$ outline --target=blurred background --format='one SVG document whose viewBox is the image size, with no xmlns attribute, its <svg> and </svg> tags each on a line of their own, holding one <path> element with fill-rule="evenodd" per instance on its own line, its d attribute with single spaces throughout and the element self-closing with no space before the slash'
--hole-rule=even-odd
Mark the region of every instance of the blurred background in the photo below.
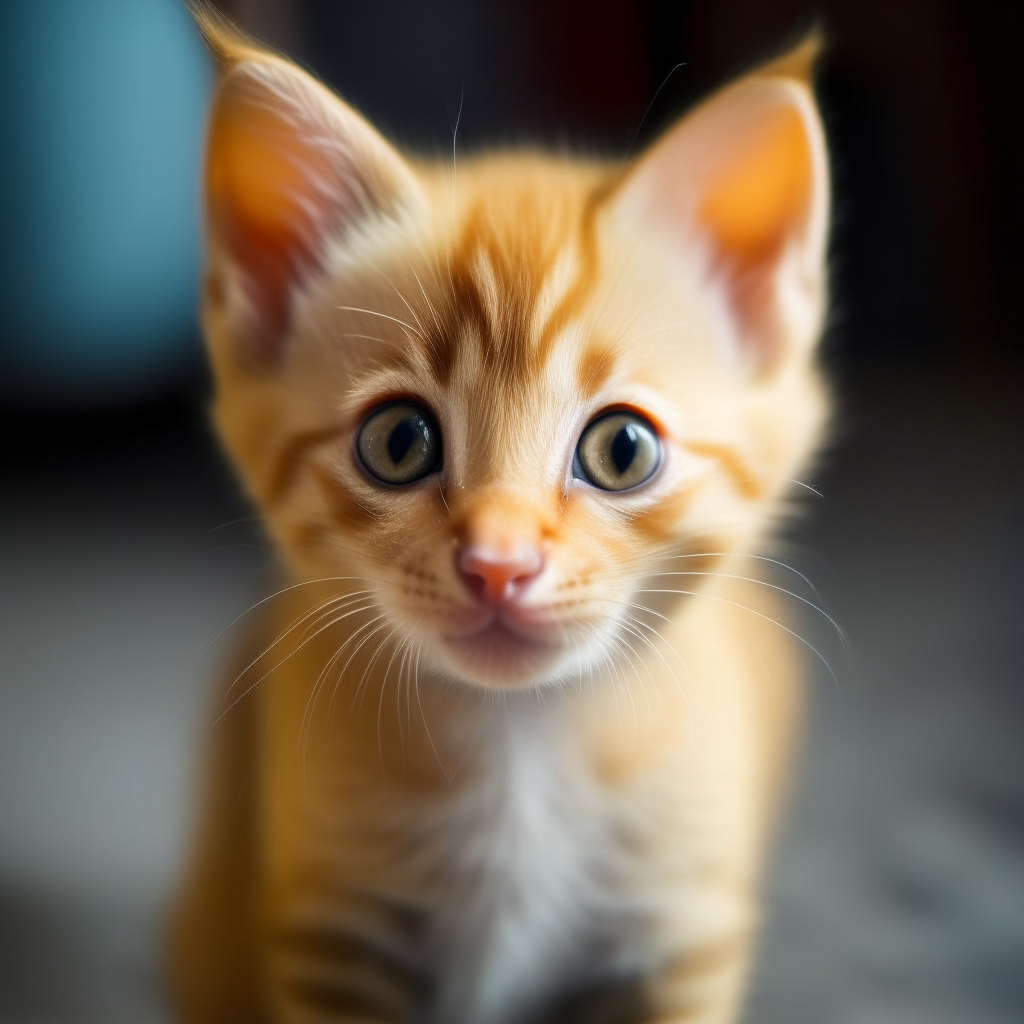
<svg viewBox="0 0 1024 1024">
<path fill-rule="evenodd" d="M 834 314 L 822 356 L 840 397 L 837 438 L 813 479 L 822 495 L 787 539 L 787 555 L 810 576 L 850 637 L 849 649 L 822 639 L 839 681 L 816 680 L 803 764 L 771 879 L 770 911 L 747 1019 L 752 1024 L 1010 1024 L 1024 1020 L 1024 550 L 1024 430 L 1019 371 L 1023 159 L 1019 17 L 1013 5 L 970 0 L 664 0 L 434 0 L 224 0 L 222 7 L 257 37 L 301 60 L 403 145 L 447 154 L 458 117 L 460 150 L 523 139 L 618 155 L 641 146 L 711 88 L 820 23 L 830 40 L 819 83 L 835 165 Z M 209 389 L 194 317 L 200 254 L 197 187 L 203 120 L 213 72 L 184 8 L 173 0 L 5 0 L 0 7 L 0 421 L 0 1021 L 27 1024 L 146 1024 L 166 1020 L 158 972 L 159 926 L 181 853 L 208 686 L 224 650 L 207 642 L 271 585 L 273 560 L 211 437 L 205 416 Z"/>
</svg>

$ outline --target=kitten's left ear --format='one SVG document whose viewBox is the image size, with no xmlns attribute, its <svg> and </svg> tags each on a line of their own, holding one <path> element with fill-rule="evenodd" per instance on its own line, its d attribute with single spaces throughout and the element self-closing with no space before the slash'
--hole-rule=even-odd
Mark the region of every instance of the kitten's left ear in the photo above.
<svg viewBox="0 0 1024 1024">
<path fill-rule="evenodd" d="M 219 317 L 231 341 L 232 355 L 251 365 L 273 365 L 289 332 L 296 293 L 325 265 L 335 246 L 346 245 L 372 218 L 399 220 L 423 200 L 418 183 L 408 164 L 362 117 L 294 63 L 260 49 L 205 8 L 195 12 L 208 42 L 223 68 L 210 115 L 206 160 L 206 202 L 212 288 L 208 290 L 208 311 Z"/>
<path fill-rule="evenodd" d="M 722 283 L 741 361 L 756 374 L 769 373 L 788 356 L 808 352 L 818 338 L 825 304 L 825 256 L 827 236 L 829 183 L 826 145 L 810 82 L 813 64 L 821 44 L 814 34 L 789 53 L 721 90 L 684 118 L 637 161 L 618 200 L 620 208 L 668 231 L 672 247 L 706 261 L 706 272 Z"/>
</svg>

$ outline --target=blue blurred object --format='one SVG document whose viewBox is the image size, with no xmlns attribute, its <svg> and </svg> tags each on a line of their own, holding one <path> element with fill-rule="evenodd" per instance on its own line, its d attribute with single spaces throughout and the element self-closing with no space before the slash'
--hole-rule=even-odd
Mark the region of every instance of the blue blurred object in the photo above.
<svg viewBox="0 0 1024 1024">
<path fill-rule="evenodd" d="M 197 31 L 184 5 L 172 0 L 5 0 L 0 5 L 0 128 L 3 150 L 0 166 L 0 389 L 8 398 L 89 401 L 137 392 L 170 377 L 195 357 L 198 349 L 195 315 L 199 257 L 199 180 L 205 107 L 212 73 Z"/>
</svg>

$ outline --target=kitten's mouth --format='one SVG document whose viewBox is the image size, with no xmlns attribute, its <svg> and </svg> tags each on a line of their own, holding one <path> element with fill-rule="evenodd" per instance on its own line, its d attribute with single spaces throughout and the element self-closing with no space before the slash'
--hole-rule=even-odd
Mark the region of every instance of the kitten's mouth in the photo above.
<svg viewBox="0 0 1024 1024">
<path fill-rule="evenodd" d="M 558 647 L 530 630 L 516 623 L 508 621 L 497 612 L 462 631 L 445 637 L 447 645 L 464 667 L 482 682 L 499 685 L 515 685 L 529 682 L 549 666 L 558 653 Z"/>
</svg>

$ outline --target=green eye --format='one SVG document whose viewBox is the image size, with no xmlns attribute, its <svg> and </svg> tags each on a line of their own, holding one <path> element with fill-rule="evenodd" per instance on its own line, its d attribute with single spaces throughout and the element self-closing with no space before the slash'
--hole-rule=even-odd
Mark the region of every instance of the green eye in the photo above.
<svg viewBox="0 0 1024 1024">
<path fill-rule="evenodd" d="M 409 402 L 396 402 L 382 406 L 371 413 L 360 430 L 357 441 L 357 451 L 362 464 L 371 475 L 388 484 L 407 484 L 423 478 L 438 469 L 441 459 L 441 444 L 440 433 L 432 416 L 422 406 Z"/>
<path fill-rule="evenodd" d="M 621 491 L 637 486 L 651 477 L 660 464 L 661 448 L 655 430 L 649 422 L 636 414 L 625 412 L 613 412 L 599 417 L 585 429 L 578 444 L 574 466 L 574 475 L 604 490 Z"/>
</svg>

